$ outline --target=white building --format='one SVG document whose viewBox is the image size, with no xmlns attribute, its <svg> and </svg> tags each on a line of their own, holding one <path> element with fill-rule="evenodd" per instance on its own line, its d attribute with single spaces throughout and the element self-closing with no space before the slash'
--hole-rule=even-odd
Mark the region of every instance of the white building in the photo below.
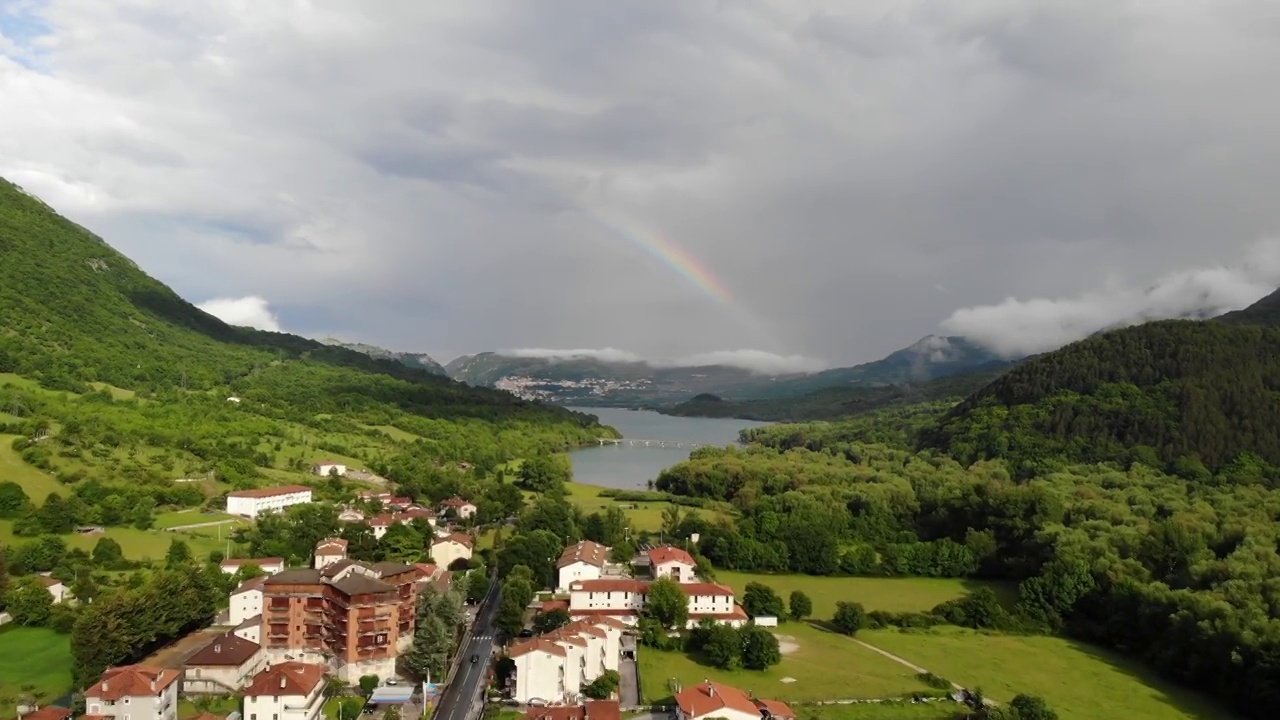
<svg viewBox="0 0 1280 720">
<path fill-rule="evenodd" d="M 348 541 L 340 538 L 327 538 L 317 543 L 314 552 L 314 569 L 321 569 L 329 565 L 346 559 L 347 555 Z"/>
<path fill-rule="evenodd" d="M 646 553 L 648 558 L 653 579 L 667 577 L 682 583 L 696 582 L 696 560 L 686 551 L 676 547 L 667 545 L 650 549 Z"/>
<path fill-rule="evenodd" d="M 117 720 L 177 720 L 178 692 L 182 670 L 141 665 L 133 665 L 107 669 L 93 685 L 85 689 L 85 714 L 113 718 Z"/>
<path fill-rule="evenodd" d="M 64 583 L 52 577 L 41 574 L 36 576 L 36 580 L 49 592 L 52 597 L 54 604 L 59 604 L 72 597 L 70 590 Z"/>
<path fill-rule="evenodd" d="M 325 671 L 324 665 L 296 662 L 285 662 L 266 668 L 255 676 L 244 694 L 243 713 L 244 720 L 317 720 L 321 715 L 324 702 L 323 692 Z"/>
<path fill-rule="evenodd" d="M 779 701 L 754 699 L 740 689 L 711 681 L 705 682 L 683 689 L 675 695 L 676 705 L 675 720 L 704 720 L 710 718 L 724 718 L 728 720 L 793 720 L 796 716 L 789 706 Z"/>
<path fill-rule="evenodd" d="M 434 563 L 444 568 L 449 568 L 456 561 L 460 559 L 468 559 L 472 558 L 473 541 L 469 536 L 459 533 L 455 533 L 433 541 L 430 549 L 431 557 Z"/>
<path fill-rule="evenodd" d="M 230 593 L 229 612 L 229 622 L 237 626 L 250 618 L 261 615 L 263 610 L 263 587 L 267 576 L 260 576 L 247 580 Z"/>
<path fill-rule="evenodd" d="M 629 625 L 634 625 L 647 599 L 649 581 L 619 578 L 605 579 L 576 581 L 570 584 L 569 614 L 575 619 L 605 616 L 614 618 Z M 737 627 L 746 624 L 748 617 L 741 607 L 736 604 L 733 588 L 713 583 L 681 583 L 680 588 L 688 598 L 689 617 L 688 626 L 692 627 L 705 617 Z"/>
<path fill-rule="evenodd" d="M 623 624 L 608 618 L 597 618 L 574 622 L 550 633 L 513 645 L 508 654 L 515 665 L 513 699 L 522 703 L 538 700 L 554 703 L 574 700 L 588 684 L 608 670 L 618 671 Z"/>
<path fill-rule="evenodd" d="M 265 655 L 258 644 L 234 634 L 229 633 L 216 638 L 189 658 L 185 663 L 182 690 L 184 694 L 205 694 L 232 695 L 250 683 L 256 674 L 262 669 L 265 662 Z"/>
<path fill-rule="evenodd" d="M 262 618 L 260 615 L 248 618 L 242 622 L 233 630 L 233 634 L 239 637 L 261 645 L 261 634 Z"/>
<path fill-rule="evenodd" d="M 312 488 L 300 485 L 292 485 L 228 492 L 226 503 L 226 513 L 255 519 L 259 514 L 266 512 L 278 512 L 289 506 L 312 502 Z"/>
<path fill-rule="evenodd" d="M 568 589 L 573 581 L 599 579 L 609 559 L 611 548 L 589 540 L 584 540 L 567 547 L 557 562 L 557 590 L 564 591 Z"/>
<path fill-rule="evenodd" d="M 266 558 L 227 558 L 220 563 L 220 567 L 224 573 L 234 575 L 243 567 L 249 565 L 255 565 L 267 575 L 271 575 L 281 572 L 286 568 L 284 558 L 274 557 Z"/>
<path fill-rule="evenodd" d="M 348 469 L 346 465 L 335 461 L 322 461 L 312 465 L 311 471 L 315 474 L 324 477 L 329 477 L 335 474 L 339 476 L 346 475 Z"/>
<path fill-rule="evenodd" d="M 468 519 L 475 515 L 478 509 L 476 505 L 460 497 L 454 496 L 444 501 L 441 506 L 441 514 L 451 510 L 455 516 L 460 519 Z"/>
</svg>

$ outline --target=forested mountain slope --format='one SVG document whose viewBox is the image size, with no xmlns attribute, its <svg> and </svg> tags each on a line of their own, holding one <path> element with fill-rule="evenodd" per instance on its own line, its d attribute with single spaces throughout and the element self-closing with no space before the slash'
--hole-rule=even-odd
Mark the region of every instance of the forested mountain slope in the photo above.
<svg viewBox="0 0 1280 720">
<path fill-rule="evenodd" d="M 1025 476 L 1041 471 L 1055 458 L 1087 462 L 1118 460 L 1165 467 L 1184 476 L 1197 477 L 1235 465 L 1253 476 L 1280 461 L 1280 330 L 1229 322 L 1176 320 L 1150 323 L 1098 335 L 1024 362 L 951 410 L 936 426 L 922 434 L 922 445 L 945 450 L 964 463 L 984 458 L 1006 458 L 1016 473 Z"/>
</svg>

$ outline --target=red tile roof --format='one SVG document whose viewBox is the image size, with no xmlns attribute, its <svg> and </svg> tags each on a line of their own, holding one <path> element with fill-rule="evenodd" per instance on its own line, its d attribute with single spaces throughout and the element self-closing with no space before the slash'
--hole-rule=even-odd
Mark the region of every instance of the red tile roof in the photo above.
<svg viewBox="0 0 1280 720">
<path fill-rule="evenodd" d="M 253 697 L 272 695 L 308 696 L 324 678 L 326 668 L 322 665 L 298 662 L 285 662 L 267 668 L 256 675 L 244 694 Z"/>
<path fill-rule="evenodd" d="M 687 596 L 734 596 L 734 590 L 727 586 L 714 583 L 707 583 L 682 583 L 678 585 Z"/>
<path fill-rule="evenodd" d="M 767 713 L 769 717 L 781 720 L 793 720 L 796 716 L 795 712 L 784 702 L 773 700 L 757 699 L 756 703 L 759 708 Z"/>
<path fill-rule="evenodd" d="M 705 682 L 686 688 L 675 695 L 676 702 L 685 717 L 691 719 L 714 714 L 722 709 L 730 709 L 745 713 L 756 715 L 760 713 L 759 709 L 747 694 L 739 689 L 711 681 Z"/>
<path fill-rule="evenodd" d="M 327 538 L 322 540 L 316 545 L 315 552 L 317 555 L 324 554 L 345 553 L 348 547 L 348 540 L 340 538 Z"/>
<path fill-rule="evenodd" d="M 539 612 L 542 613 L 551 612 L 557 610 L 563 610 L 568 611 L 570 606 L 568 600 L 548 600 L 542 602 Z"/>
<path fill-rule="evenodd" d="M 268 576 L 264 575 L 260 575 L 249 579 L 244 582 L 233 591 L 231 593 L 232 596 L 251 591 L 262 591 Z"/>
<path fill-rule="evenodd" d="M 56 579 L 48 576 L 40 575 L 36 575 L 35 579 L 46 588 L 50 588 L 56 585 L 62 584 L 62 581 Z"/>
<path fill-rule="evenodd" d="M 598 567 L 602 567 L 607 563 L 611 548 L 589 540 L 584 540 L 567 547 L 563 552 L 558 561 L 556 567 L 560 569 L 576 562 L 583 562 Z"/>
<path fill-rule="evenodd" d="M 599 592 L 616 592 L 647 593 L 649 583 L 645 581 L 623 578 L 603 578 L 595 579 L 574 581 L 570 583 L 570 591 Z"/>
<path fill-rule="evenodd" d="M 451 541 L 462 545 L 468 548 L 473 548 L 474 542 L 470 536 L 460 533 L 454 533 L 447 536 L 437 539 L 432 542 L 433 547 L 440 544 Z"/>
<path fill-rule="evenodd" d="M 532 652 L 539 651 L 564 657 L 568 655 L 565 649 L 549 641 L 542 638 L 533 638 L 523 642 L 512 645 L 508 652 L 508 656 L 512 658 L 518 657 Z"/>
<path fill-rule="evenodd" d="M 593 700 L 587 701 L 585 705 L 533 708 L 529 708 L 522 720 L 620 720 L 620 706 L 617 700 Z"/>
<path fill-rule="evenodd" d="M 85 696 L 105 700 L 117 700 L 127 697 L 154 697 L 178 679 L 182 674 L 180 670 L 142 665 L 133 665 L 107 669 L 95 684 L 85 690 Z"/>
<path fill-rule="evenodd" d="M 474 504 L 457 496 L 455 496 L 443 501 L 442 505 L 455 508 L 461 508 L 467 506 L 474 506 Z"/>
<path fill-rule="evenodd" d="M 695 566 L 696 562 L 692 556 L 687 552 L 679 548 L 667 545 L 650 549 L 647 554 L 651 563 L 655 566 L 671 562 L 678 562 L 691 566 Z"/>
<path fill-rule="evenodd" d="M 258 644 L 235 635 L 229 633 L 218 637 L 186 660 L 186 666 L 216 666 L 239 667 L 252 658 L 259 652 L 260 648 Z"/>
<path fill-rule="evenodd" d="M 189 719 L 192 720 L 225 720 L 224 716 L 219 716 L 212 713 L 207 712 L 203 712 Z"/>
<path fill-rule="evenodd" d="M 229 492 L 227 497 L 248 498 L 261 498 L 305 492 L 311 492 L 312 488 L 301 485 L 288 485 L 273 487 Z"/>
</svg>

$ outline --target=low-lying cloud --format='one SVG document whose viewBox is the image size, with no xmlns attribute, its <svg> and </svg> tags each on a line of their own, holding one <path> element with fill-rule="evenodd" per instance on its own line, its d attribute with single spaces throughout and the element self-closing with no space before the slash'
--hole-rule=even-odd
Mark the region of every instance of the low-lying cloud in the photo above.
<svg viewBox="0 0 1280 720">
<path fill-rule="evenodd" d="M 1021 356 L 1052 350 L 1100 331 L 1152 320 L 1176 318 L 1206 318 L 1246 307 L 1272 292 L 1280 285 L 1280 240 L 1267 240 L 1256 243 L 1244 259 L 1235 265 L 1186 270 L 1168 274 L 1146 288 L 1135 287 L 1121 281 L 1113 282 L 1103 289 L 1085 292 L 1072 297 L 1019 299 L 1010 297 L 998 304 L 958 309 L 940 325 L 949 334 L 962 335 L 1006 356 Z"/>
<path fill-rule="evenodd" d="M 249 327 L 267 331 L 281 332 L 281 327 L 278 317 L 270 308 L 267 300 L 259 295 L 237 298 L 216 298 L 197 305 L 198 308 L 231 325 Z"/>
<path fill-rule="evenodd" d="M 553 362 L 589 359 L 608 362 L 644 363 L 655 368 L 722 366 L 732 367 L 767 375 L 815 372 L 827 368 L 828 364 L 820 360 L 799 355 L 781 355 L 765 351 L 747 349 L 716 351 L 669 359 L 647 359 L 635 353 L 613 348 L 589 349 L 563 349 L 525 348 L 502 351 L 498 354 L 516 357 L 545 359 Z"/>
</svg>

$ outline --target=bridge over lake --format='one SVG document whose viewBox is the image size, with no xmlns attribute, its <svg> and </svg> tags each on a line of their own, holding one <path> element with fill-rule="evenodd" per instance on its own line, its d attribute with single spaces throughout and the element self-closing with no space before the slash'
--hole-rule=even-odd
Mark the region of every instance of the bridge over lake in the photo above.
<svg viewBox="0 0 1280 720">
<path fill-rule="evenodd" d="M 635 447 L 678 448 L 699 448 L 710 443 L 681 440 L 670 440 L 627 438 L 609 438 L 597 437 L 597 441 L 600 446 L 609 445 Z"/>
</svg>

